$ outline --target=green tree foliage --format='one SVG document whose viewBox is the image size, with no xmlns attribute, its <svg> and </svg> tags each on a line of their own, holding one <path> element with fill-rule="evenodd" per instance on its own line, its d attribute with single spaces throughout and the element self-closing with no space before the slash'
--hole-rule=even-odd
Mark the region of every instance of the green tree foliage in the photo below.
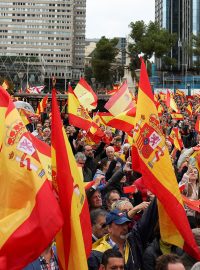
<svg viewBox="0 0 200 270">
<path fill-rule="evenodd" d="M 96 46 L 92 59 L 92 64 L 93 74 L 96 79 L 96 81 L 102 83 L 107 84 L 111 82 L 112 78 L 112 72 L 110 71 L 111 65 L 111 64 L 115 62 L 115 58 L 118 53 L 118 49 L 116 47 L 118 40 L 117 38 L 111 39 L 107 39 L 104 35 L 99 41 Z"/>
<path fill-rule="evenodd" d="M 129 51 L 132 57 L 132 63 L 133 69 L 140 68 L 140 62 L 137 55 L 143 53 L 143 57 L 145 61 L 149 60 L 154 54 L 156 58 L 161 58 L 164 65 L 175 65 L 175 59 L 168 57 L 172 47 L 176 44 L 177 38 L 175 34 L 171 34 L 165 29 L 160 28 L 158 24 L 154 22 L 150 22 L 147 26 L 143 21 L 136 21 L 135 23 L 131 22 L 130 26 L 131 30 L 130 36 L 133 41 L 129 46 Z"/>
</svg>

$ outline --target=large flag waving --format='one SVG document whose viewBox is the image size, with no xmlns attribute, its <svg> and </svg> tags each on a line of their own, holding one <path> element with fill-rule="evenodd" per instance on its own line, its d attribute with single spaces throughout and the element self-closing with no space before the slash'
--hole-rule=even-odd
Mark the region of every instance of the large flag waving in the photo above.
<svg viewBox="0 0 200 270">
<path fill-rule="evenodd" d="M 39 115 L 44 112 L 44 111 L 47 106 L 48 99 L 48 95 L 46 95 L 40 102 L 38 105 L 37 109 L 36 114 L 40 114 Z"/>
<path fill-rule="evenodd" d="M 79 128 L 81 128 L 85 130 L 89 130 L 91 126 L 92 122 L 92 120 L 87 111 L 80 103 L 79 101 L 73 92 L 73 90 L 71 86 L 69 84 L 68 93 L 68 106 L 69 122 L 70 124 L 75 126 Z"/>
<path fill-rule="evenodd" d="M 126 82 L 123 83 L 123 84 L 117 92 L 117 93 L 112 96 L 105 105 L 105 107 L 111 114 L 115 116 L 129 109 L 134 107 L 133 98 L 130 92 L 129 91 L 128 86 Z"/>
<path fill-rule="evenodd" d="M 60 114 L 57 103 L 55 90 L 53 90 L 52 97 L 52 166 L 54 178 L 53 183 L 59 199 L 60 205 L 64 218 L 64 226 L 56 238 L 60 268 L 63 270 L 79 270 L 80 268 L 84 270 L 88 269 L 87 264 L 87 256 L 89 256 L 91 249 L 91 227 L 88 207 L 83 183 L 72 152 L 71 147 L 61 121 Z"/>
<path fill-rule="evenodd" d="M 90 112 L 93 108 L 94 110 L 97 106 L 97 99 L 98 99 L 96 94 L 88 83 L 87 83 L 82 77 L 76 86 L 74 90 L 74 92 L 79 101 L 84 108 L 89 110 Z"/>
<path fill-rule="evenodd" d="M 162 133 L 157 112 L 155 105 L 151 88 L 144 61 L 142 60 L 140 77 L 138 97 L 134 132 L 133 137 L 134 143 L 137 149 L 137 161 L 139 160 L 140 169 L 147 188 L 153 192 L 161 203 L 159 203 L 159 219 L 161 235 L 162 239 L 167 242 L 183 248 L 187 252 L 198 259 L 200 259 L 200 252 L 195 242 L 183 205 L 183 203 L 175 175 L 171 162 L 168 150 L 165 144 L 165 139 Z"/>
<path fill-rule="evenodd" d="M 4 258 L 7 266 L 3 267 L 0 265 L 0 270 L 20 270 L 41 255 L 44 250 L 53 239 L 62 226 L 62 214 L 53 193 L 52 189 L 39 160 L 35 146 L 27 130 L 22 122 L 21 118 L 10 97 L 4 89 L 0 88 L 0 180 L 0 258 Z"/>
</svg>

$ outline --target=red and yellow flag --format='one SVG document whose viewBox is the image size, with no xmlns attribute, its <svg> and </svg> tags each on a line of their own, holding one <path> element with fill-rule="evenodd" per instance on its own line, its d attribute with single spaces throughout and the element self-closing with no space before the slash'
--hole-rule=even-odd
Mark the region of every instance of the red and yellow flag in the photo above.
<svg viewBox="0 0 200 270">
<path fill-rule="evenodd" d="M 80 103 L 76 96 L 74 95 L 72 87 L 69 84 L 68 93 L 68 109 L 69 119 L 69 123 L 74 126 L 85 130 L 89 130 L 91 126 L 92 122 L 92 120 L 88 113 L 88 112 Z"/>
<path fill-rule="evenodd" d="M 200 134 L 200 116 L 198 116 L 195 124 L 195 130 L 198 131 L 196 132 Z"/>
<path fill-rule="evenodd" d="M 1 270 L 20 270 L 41 255 L 41 254 L 53 239 L 62 226 L 63 222 L 62 218 L 62 214 L 49 182 L 46 176 L 37 154 L 36 147 L 29 133 L 22 122 L 21 118 L 10 97 L 4 89 L 0 87 L 0 180 L 0 229 L 1 233 L 0 242 L 0 258 L 5 258 L 6 267 L 0 267 Z"/>
<path fill-rule="evenodd" d="M 62 229 L 59 233 L 56 238 L 59 262 L 61 270 L 79 270 L 80 268 L 84 270 L 88 269 L 87 262 L 87 256 L 89 256 L 91 249 L 91 226 L 89 212 L 83 184 L 75 159 L 72 152 L 71 147 L 61 121 L 60 114 L 57 103 L 55 90 L 53 90 L 52 95 L 52 166 L 54 179 L 52 180 L 59 199 L 60 207 L 63 213 L 64 219 L 64 225 Z"/>
<path fill-rule="evenodd" d="M 157 197 L 159 201 L 158 205 L 161 236 L 164 241 L 173 244 L 182 248 L 191 255 L 197 257 L 195 258 L 200 259 L 200 252 L 194 239 L 183 205 L 183 203 L 176 178 L 171 162 L 168 150 L 165 143 L 165 139 L 163 135 L 154 101 L 152 91 L 144 62 L 142 59 L 138 97 L 135 121 L 135 127 L 133 137 L 133 141 L 137 152 L 135 152 L 133 158 L 136 157 L 139 162 L 139 167 L 146 185 L 148 189 L 152 191 Z M 134 164 L 134 158 L 132 163 Z"/>
<path fill-rule="evenodd" d="M 97 106 L 97 101 L 98 99 L 96 94 L 91 87 L 85 80 L 86 79 L 81 78 L 77 85 L 76 86 L 74 90 L 74 93 L 78 99 L 81 105 L 86 109 L 90 111 L 96 108 Z"/>
<path fill-rule="evenodd" d="M 190 117 L 192 114 L 192 107 L 190 103 L 189 103 L 185 109 L 187 112 Z"/>
<path fill-rule="evenodd" d="M 111 114 L 115 116 L 133 107 L 134 106 L 133 99 L 133 98 L 130 92 L 129 91 L 128 86 L 126 82 L 123 83 L 123 84 L 117 92 L 117 93 L 112 96 L 111 97 L 105 105 L 105 107 Z"/>
<path fill-rule="evenodd" d="M 135 107 L 133 108 L 121 113 L 113 118 L 107 122 L 107 125 L 112 127 L 123 131 L 131 135 L 131 130 L 132 132 L 134 125 L 133 127 L 134 118 L 136 113 L 136 109 Z"/>
<path fill-rule="evenodd" d="M 177 120 L 183 120 L 184 118 L 182 114 L 180 113 L 171 113 L 171 115 L 172 119 Z"/>
<path fill-rule="evenodd" d="M 174 99 L 169 91 L 167 89 L 166 101 L 166 105 L 169 109 L 170 108 L 176 112 L 178 112 L 179 111 L 176 104 Z"/>
<path fill-rule="evenodd" d="M 4 81 L 2 85 L 2 86 L 6 91 L 8 89 L 9 85 L 7 81 Z"/>
<path fill-rule="evenodd" d="M 48 95 L 46 95 L 40 102 L 38 105 L 37 109 L 36 114 L 40 114 L 39 115 L 44 112 L 45 108 L 47 107 L 48 99 Z"/>
<path fill-rule="evenodd" d="M 184 145 L 183 144 L 183 143 L 178 127 L 174 127 L 174 129 L 173 127 L 169 136 L 170 143 L 171 142 L 174 146 L 175 148 L 181 151 Z"/>
</svg>

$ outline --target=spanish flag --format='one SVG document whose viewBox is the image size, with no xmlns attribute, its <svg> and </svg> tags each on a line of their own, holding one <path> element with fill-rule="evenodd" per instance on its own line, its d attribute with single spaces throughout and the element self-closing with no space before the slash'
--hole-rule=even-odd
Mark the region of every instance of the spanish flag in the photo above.
<svg viewBox="0 0 200 270">
<path fill-rule="evenodd" d="M 200 134 L 200 116 L 198 116 L 196 121 L 195 128 L 195 130 L 198 131 L 196 132 Z"/>
<path fill-rule="evenodd" d="M 130 92 L 129 91 L 128 86 L 126 82 L 124 82 L 124 83 L 117 92 L 117 93 L 112 96 L 111 97 L 105 105 L 104 107 L 113 115 L 115 116 L 133 107 L 134 106 L 133 99 L 133 98 Z"/>
<path fill-rule="evenodd" d="M 107 122 L 107 125 L 112 127 L 123 131 L 131 135 L 131 133 L 134 127 L 133 125 L 134 119 L 136 113 L 136 109 L 135 107 L 133 108 L 121 113 L 113 118 Z"/>
<path fill-rule="evenodd" d="M 172 119 L 177 120 L 183 120 L 184 118 L 182 114 L 180 113 L 171 113 L 171 115 Z"/>
<path fill-rule="evenodd" d="M 36 113 L 37 114 L 39 115 L 44 112 L 44 111 L 47 106 L 48 99 L 48 95 L 46 95 L 40 102 L 38 105 Z"/>
<path fill-rule="evenodd" d="M 186 108 L 185 109 L 189 116 L 193 115 L 192 114 L 192 107 L 190 103 L 186 106 Z"/>
<path fill-rule="evenodd" d="M 91 87 L 85 80 L 86 79 L 81 78 L 77 85 L 76 86 L 74 90 L 74 93 L 78 99 L 80 103 L 83 107 L 89 111 L 90 111 L 96 108 L 97 106 L 97 101 L 98 99 L 96 94 Z"/>
<path fill-rule="evenodd" d="M 81 105 L 79 101 L 75 95 L 71 86 L 69 84 L 68 93 L 68 109 L 69 119 L 69 123 L 74 126 L 85 130 L 89 130 L 91 126 L 92 122 L 92 120 L 88 113 L 88 111 Z"/>
<path fill-rule="evenodd" d="M 63 270 L 79 270 L 80 268 L 84 270 L 88 269 L 87 264 L 87 256 L 89 256 L 91 249 L 91 226 L 88 207 L 83 184 L 75 159 L 72 152 L 71 147 L 64 129 L 61 120 L 56 98 L 56 91 L 53 89 L 52 96 L 52 165 L 53 185 L 58 196 L 60 205 L 64 218 L 64 225 L 56 238 L 60 268 Z"/>
<path fill-rule="evenodd" d="M 139 87 L 138 98 L 135 122 L 135 127 L 133 135 L 133 141 L 137 151 L 137 162 L 139 159 L 139 164 L 145 184 L 149 190 L 156 195 L 159 201 L 158 205 L 161 236 L 165 242 L 173 244 L 182 248 L 192 256 L 200 260 L 200 252 L 194 239 L 183 205 L 183 203 L 176 178 L 171 162 L 168 150 L 165 143 L 165 139 L 163 135 L 154 101 L 152 91 L 144 62 L 142 59 Z"/>
<path fill-rule="evenodd" d="M 4 89 L 0 87 L 0 180 L 0 258 L 4 258 L 5 263 L 5 267 L 0 264 L 0 270 L 20 270 L 41 255 L 41 254 L 53 239 L 62 226 L 63 221 L 61 212 L 43 168 L 39 160 L 36 147 L 29 133 L 22 122 L 21 118 L 10 97 Z"/>
<path fill-rule="evenodd" d="M 171 95 L 171 94 L 167 89 L 166 101 L 166 105 L 169 109 L 170 108 L 176 112 L 178 112 L 179 111 L 175 102 L 175 101 Z"/>
<path fill-rule="evenodd" d="M 174 129 L 173 127 L 169 136 L 169 139 L 176 149 L 177 149 L 181 151 L 184 146 L 183 143 L 178 127 L 174 127 Z"/>
</svg>

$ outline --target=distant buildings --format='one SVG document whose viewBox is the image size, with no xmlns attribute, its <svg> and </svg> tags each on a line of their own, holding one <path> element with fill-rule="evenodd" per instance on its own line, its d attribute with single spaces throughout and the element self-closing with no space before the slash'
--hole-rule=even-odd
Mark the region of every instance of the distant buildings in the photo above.
<svg viewBox="0 0 200 270">
<path fill-rule="evenodd" d="M 85 36 L 86 10 L 86 0 L 52 0 L 47 0 L 43 1 L 39 0 L 8 0 L 4 1 L 0 0 L 0 63 L 4 65 L 3 69 L 1 68 L 0 73 L 7 71 L 13 74 L 12 78 L 19 79 L 19 77 L 28 82 L 32 81 L 37 82 L 55 76 L 57 81 L 66 80 L 78 80 L 84 71 L 84 58 Z M 16 63 L 16 68 L 11 64 L 14 60 Z"/>
<path fill-rule="evenodd" d="M 187 0 L 175 0 L 177 1 L 169 0 L 155 0 L 155 20 L 159 23 L 160 27 L 168 29 L 172 33 L 176 33 L 178 38 L 177 44 L 171 51 L 171 57 L 176 58 L 177 62 L 177 70 L 182 71 L 186 74 L 189 69 L 194 65 L 195 65 L 196 57 L 188 54 L 188 47 L 191 46 L 191 38 L 193 34 L 197 36 L 200 32 L 200 0 L 194 0 L 193 1 Z M 159 70 L 161 64 L 157 60 L 157 66 Z"/>
</svg>

